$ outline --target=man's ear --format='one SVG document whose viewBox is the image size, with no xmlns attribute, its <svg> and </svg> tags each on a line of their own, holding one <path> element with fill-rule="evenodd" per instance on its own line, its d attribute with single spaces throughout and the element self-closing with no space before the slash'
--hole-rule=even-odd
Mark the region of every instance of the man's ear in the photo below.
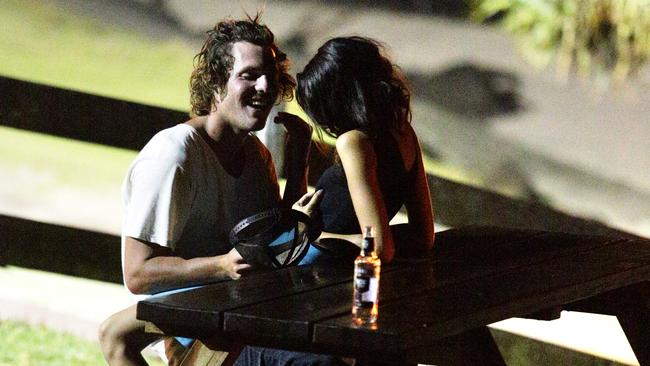
<svg viewBox="0 0 650 366">
<path fill-rule="evenodd" d="M 213 94 L 213 104 L 215 104 L 215 105 L 221 102 L 223 98 L 222 99 L 222 95 L 223 93 L 219 91 L 214 91 Z"/>
<path fill-rule="evenodd" d="M 213 97 L 211 103 L 211 111 L 216 111 L 217 109 L 218 104 L 222 101 L 222 99 L 219 92 L 215 91 L 213 93 Z"/>
</svg>

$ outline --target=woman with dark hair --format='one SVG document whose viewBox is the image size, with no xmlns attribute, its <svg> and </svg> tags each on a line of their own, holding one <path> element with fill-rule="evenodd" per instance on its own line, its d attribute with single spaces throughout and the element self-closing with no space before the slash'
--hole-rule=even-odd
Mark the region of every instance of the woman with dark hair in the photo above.
<svg viewBox="0 0 650 366">
<path fill-rule="evenodd" d="M 434 239 L 433 215 L 429 191 L 418 140 L 411 125 L 410 94 L 405 81 L 398 69 L 383 53 L 379 43 L 363 37 L 333 38 L 324 44 L 297 77 L 297 101 L 312 120 L 326 132 L 336 138 L 337 162 L 320 177 L 317 189 L 324 190 L 320 206 L 323 223 L 323 233 L 320 238 L 343 238 L 361 245 L 361 228 L 368 226 L 374 227 L 377 255 L 385 262 L 390 262 L 396 254 L 423 253 L 432 248 Z M 395 234 L 400 230 L 391 230 L 389 223 L 403 205 L 407 210 L 409 240 L 402 240 L 396 245 Z"/>
</svg>

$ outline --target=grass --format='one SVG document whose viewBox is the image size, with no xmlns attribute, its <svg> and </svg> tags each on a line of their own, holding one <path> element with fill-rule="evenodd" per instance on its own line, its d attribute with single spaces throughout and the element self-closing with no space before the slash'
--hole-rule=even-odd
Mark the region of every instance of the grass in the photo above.
<svg viewBox="0 0 650 366">
<path fill-rule="evenodd" d="M 190 100 L 187 85 L 195 51 L 180 39 L 154 40 L 139 34 L 88 19 L 56 6 L 51 2 L 5 0 L 0 3 L 0 75 L 129 101 L 186 111 Z M 126 170 L 135 153 L 130 151 L 0 127 L 0 174 L 5 178 L 0 184 L 0 201 L 4 213 L 49 221 L 60 219 L 57 223 L 72 222 L 84 226 L 86 221 L 119 222 L 119 211 L 104 210 L 110 220 L 93 218 L 107 201 L 115 201 L 119 206 L 119 189 Z M 116 226 L 110 223 L 98 228 L 103 231 L 112 230 L 106 226 Z"/>
<path fill-rule="evenodd" d="M 48 181 L 55 182 L 63 186 L 79 185 L 91 188 L 102 189 L 119 187 L 123 175 L 136 153 L 130 150 L 115 148 L 42 134 L 34 133 L 7 127 L 0 127 L 0 157 L 0 167 L 9 171 L 17 171 L 28 167 L 49 177 Z M 38 149 L 33 148 L 38 145 Z"/>
<path fill-rule="evenodd" d="M 36 220 L 116 234 L 119 230 L 121 218 L 120 203 L 120 186 L 128 167 L 137 152 L 124 149 L 120 149 L 0 126 L 0 175 L 6 178 L 0 181 L 0 210 L 5 214 Z"/>
<path fill-rule="evenodd" d="M 194 51 L 180 39 L 155 40 L 109 25 L 85 19 L 48 3 L 30 0 L 4 0 L 0 5 L 0 74 L 11 77 L 147 104 L 182 110 L 188 109 L 189 102 L 188 81 L 192 66 Z"/>
<path fill-rule="evenodd" d="M 29 325 L 25 323 L 8 320 L 2 320 L 0 324 L 0 366 L 81 366 L 106 365 L 97 343 L 81 339 L 70 334 L 57 332 L 42 326 Z M 157 358 L 147 357 L 149 364 L 159 366 L 165 364 Z"/>
</svg>

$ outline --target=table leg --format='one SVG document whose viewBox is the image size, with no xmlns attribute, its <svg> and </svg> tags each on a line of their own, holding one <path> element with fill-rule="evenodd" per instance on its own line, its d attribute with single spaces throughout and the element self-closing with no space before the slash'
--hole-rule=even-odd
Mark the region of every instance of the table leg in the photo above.
<svg viewBox="0 0 650 366">
<path fill-rule="evenodd" d="M 461 337 L 459 346 L 463 356 L 462 363 L 463 366 L 472 366 L 476 365 L 493 366 L 506 366 L 505 362 L 488 328 L 486 327 L 480 327 L 462 334 Z"/>
</svg>

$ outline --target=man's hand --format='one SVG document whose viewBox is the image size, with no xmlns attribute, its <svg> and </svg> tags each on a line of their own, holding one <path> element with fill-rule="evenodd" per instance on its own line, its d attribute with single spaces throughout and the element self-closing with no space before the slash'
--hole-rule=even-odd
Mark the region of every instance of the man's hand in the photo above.
<svg viewBox="0 0 650 366">
<path fill-rule="evenodd" d="M 244 274 L 250 270 L 252 266 L 246 262 L 235 248 L 232 248 L 228 253 L 224 255 L 219 257 L 220 261 L 220 265 L 225 274 L 229 277 L 234 280 L 238 279 Z"/>
<path fill-rule="evenodd" d="M 278 124 L 282 124 L 286 128 L 288 137 L 285 148 L 285 172 L 286 182 L 282 202 L 283 207 L 288 207 L 307 191 L 307 181 L 309 154 L 311 142 L 312 127 L 299 117 L 289 113 L 283 112 L 279 112 L 273 121 Z"/>
<path fill-rule="evenodd" d="M 300 198 L 292 207 L 292 209 L 299 211 L 305 214 L 311 218 L 314 211 L 322 196 L 323 192 L 321 189 L 313 193 L 307 193 Z"/>
<path fill-rule="evenodd" d="M 301 118 L 293 114 L 285 112 L 278 112 L 277 116 L 274 118 L 274 122 L 278 124 L 282 124 L 286 129 L 292 143 L 294 143 L 309 146 L 313 129 L 312 126 L 307 123 Z"/>
</svg>

